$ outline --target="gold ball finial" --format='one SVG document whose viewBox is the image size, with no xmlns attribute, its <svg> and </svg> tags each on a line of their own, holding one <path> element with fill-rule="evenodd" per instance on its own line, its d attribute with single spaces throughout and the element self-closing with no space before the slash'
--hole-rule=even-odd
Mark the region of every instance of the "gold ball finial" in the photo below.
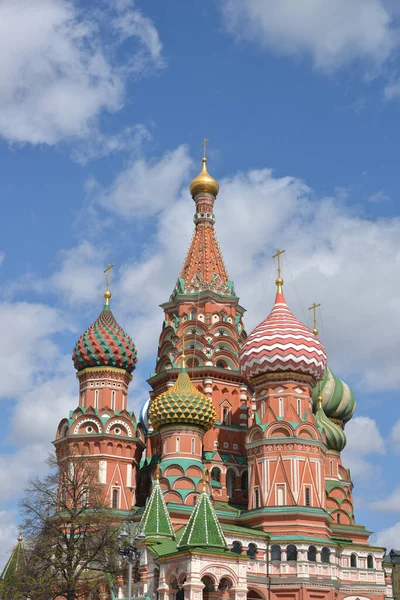
<svg viewBox="0 0 400 600">
<path fill-rule="evenodd" d="M 318 329 L 314 327 L 313 330 L 312 329 L 314 335 L 317 336 L 318 336 L 319 331 L 318 330 Z"/>
<path fill-rule="evenodd" d="M 160 465 L 161 464 L 157 463 L 155 473 L 157 482 L 160 478 L 161 472 Z"/>
</svg>

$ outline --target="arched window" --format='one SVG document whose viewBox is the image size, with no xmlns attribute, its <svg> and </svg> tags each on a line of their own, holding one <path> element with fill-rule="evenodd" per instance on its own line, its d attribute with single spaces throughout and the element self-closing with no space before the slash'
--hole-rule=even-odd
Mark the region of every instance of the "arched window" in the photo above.
<svg viewBox="0 0 400 600">
<path fill-rule="evenodd" d="M 178 436 L 176 439 L 176 452 L 180 452 L 180 439 Z"/>
<path fill-rule="evenodd" d="M 195 454 L 195 440 L 196 439 L 192 438 L 191 443 L 191 450 L 192 454 Z"/>
<path fill-rule="evenodd" d="M 242 552 L 242 546 L 240 542 L 238 541 L 234 541 L 231 550 L 231 552 L 238 554 L 241 554 Z"/>
<path fill-rule="evenodd" d="M 253 543 L 249 543 L 247 551 L 247 554 L 249 557 L 254 559 L 256 555 L 257 546 Z"/>
<path fill-rule="evenodd" d="M 284 411 L 283 398 L 279 398 L 279 417 L 284 417 Z"/>
<path fill-rule="evenodd" d="M 329 563 L 330 561 L 330 552 L 329 548 L 325 547 L 323 547 L 321 551 L 321 562 L 324 563 Z"/>
<path fill-rule="evenodd" d="M 305 490 L 305 504 L 306 506 L 310 506 L 311 504 L 311 491 L 309 487 L 306 487 Z"/>
<path fill-rule="evenodd" d="M 284 506 L 285 502 L 285 489 L 283 485 L 277 485 L 277 505 L 280 506 Z"/>
<path fill-rule="evenodd" d="M 114 489 L 112 493 L 112 508 L 114 509 L 118 509 L 119 507 L 119 497 L 118 490 L 116 489 Z"/>
<path fill-rule="evenodd" d="M 99 394 L 99 390 L 96 389 L 94 393 L 94 408 L 98 408 L 98 402 Z"/>
<path fill-rule="evenodd" d="M 341 522 L 341 516 L 339 512 L 337 515 L 337 523 L 340 524 Z"/>
<path fill-rule="evenodd" d="M 374 567 L 374 562 L 373 557 L 370 553 L 367 557 L 367 568 L 369 569 L 373 569 Z"/>
<path fill-rule="evenodd" d="M 278 545 L 275 544 L 271 546 L 271 561 L 280 561 L 281 559 L 281 547 Z"/>
<path fill-rule="evenodd" d="M 224 407 L 223 410 L 222 421 L 224 425 L 228 425 L 229 423 L 229 409 L 226 407 Z"/>
<path fill-rule="evenodd" d="M 333 462 L 331 459 L 330 464 L 330 475 L 333 475 Z"/>
<path fill-rule="evenodd" d="M 221 470 L 217 467 L 213 467 L 211 471 L 211 480 L 213 481 L 220 482 L 220 480 Z"/>
<path fill-rule="evenodd" d="M 227 493 L 230 498 L 233 498 L 236 486 L 236 475 L 234 470 L 232 469 L 228 469 L 227 474 Z"/>
<path fill-rule="evenodd" d="M 116 406 L 116 392 L 114 389 L 112 392 L 112 404 L 111 406 L 112 410 L 115 410 Z"/>
<path fill-rule="evenodd" d="M 297 400 L 297 410 L 299 417 L 303 416 L 301 414 L 301 400 L 299 397 Z"/>
<path fill-rule="evenodd" d="M 295 545 L 288 545 L 287 548 L 287 561 L 297 561 L 297 549 Z"/>
<path fill-rule="evenodd" d="M 316 547 L 314 546 L 310 546 L 307 554 L 308 561 L 312 562 L 316 562 Z"/>
<path fill-rule="evenodd" d="M 195 320 L 196 318 L 196 310 L 194 310 L 196 309 L 192 310 L 190 314 L 190 318 L 191 320 Z"/>
<path fill-rule="evenodd" d="M 351 567 L 356 568 L 357 566 L 357 558 L 356 554 L 352 553 L 350 559 L 350 565 Z"/>
<path fill-rule="evenodd" d="M 244 492 L 248 492 L 248 471 L 246 470 L 242 473 L 241 480 L 241 490 Z"/>
</svg>

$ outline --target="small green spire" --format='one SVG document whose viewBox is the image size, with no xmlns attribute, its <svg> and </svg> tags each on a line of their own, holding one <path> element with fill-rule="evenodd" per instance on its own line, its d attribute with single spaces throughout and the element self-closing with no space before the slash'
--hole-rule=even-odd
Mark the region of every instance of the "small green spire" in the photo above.
<svg viewBox="0 0 400 600">
<path fill-rule="evenodd" d="M 7 583 L 13 581 L 17 577 L 19 572 L 25 568 L 25 560 L 23 540 L 22 535 L 21 529 L 19 534 L 17 544 L 14 548 L 0 576 L 0 581 Z"/>
<path fill-rule="evenodd" d="M 212 549 L 227 550 L 227 543 L 220 524 L 211 502 L 208 494 L 205 490 L 203 484 L 203 491 L 200 496 L 200 499 L 193 512 L 186 526 L 180 541 L 177 546 L 178 549 L 183 549 L 199 547 L 206 547 Z"/>
<path fill-rule="evenodd" d="M 139 531 L 149 537 L 167 537 L 175 539 L 175 535 L 172 524 L 165 502 L 162 490 L 159 483 L 160 471 L 159 463 L 157 464 L 156 473 L 156 479 L 153 486 L 153 490 L 142 517 L 139 527 Z"/>
</svg>

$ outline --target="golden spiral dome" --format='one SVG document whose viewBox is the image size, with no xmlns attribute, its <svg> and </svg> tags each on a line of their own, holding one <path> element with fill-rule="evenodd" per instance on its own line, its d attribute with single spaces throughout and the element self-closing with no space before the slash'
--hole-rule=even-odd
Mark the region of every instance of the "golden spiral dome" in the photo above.
<svg viewBox="0 0 400 600">
<path fill-rule="evenodd" d="M 191 182 L 189 187 L 191 196 L 194 198 L 200 193 L 208 193 L 216 197 L 218 193 L 219 189 L 219 185 L 217 181 L 208 173 L 206 164 L 208 160 L 204 157 L 202 160 L 202 168 L 200 172 Z"/>
<path fill-rule="evenodd" d="M 185 368 L 182 368 L 173 387 L 160 394 L 151 404 L 149 412 L 150 421 L 153 427 L 158 430 L 163 426 L 178 423 L 202 427 L 206 431 L 212 428 L 216 420 L 216 411 L 211 398 L 200 392 L 194 387 Z"/>
</svg>

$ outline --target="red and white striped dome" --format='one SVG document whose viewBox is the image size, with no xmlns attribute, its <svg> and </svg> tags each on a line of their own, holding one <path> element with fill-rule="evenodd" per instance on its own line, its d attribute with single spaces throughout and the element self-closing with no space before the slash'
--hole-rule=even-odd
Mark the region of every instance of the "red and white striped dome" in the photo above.
<svg viewBox="0 0 400 600">
<path fill-rule="evenodd" d="M 247 378 L 252 379 L 260 375 L 272 372 L 289 372 L 312 376 L 316 381 L 323 376 L 327 363 L 327 358 L 325 350 L 319 339 L 305 325 L 295 318 L 287 306 L 283 293 L 278 291 L 273 309 L 266 319 L 259 324 L 250 334 L 245 341 L 241 349 L 240 360 L 242 372 Z"/>
</svg>

